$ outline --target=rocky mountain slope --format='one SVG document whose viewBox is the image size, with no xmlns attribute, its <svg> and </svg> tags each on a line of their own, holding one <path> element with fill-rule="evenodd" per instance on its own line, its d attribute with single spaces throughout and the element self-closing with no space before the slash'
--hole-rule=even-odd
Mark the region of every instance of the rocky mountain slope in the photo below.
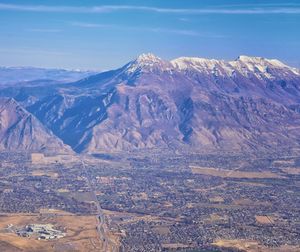
<svg viewBox="0 0 300 252">
<path fill-rule="evenodd" d="M 0 95 L 13 97 L 67 145 L 71 146 L 76 152 L 89 152 L 123 150 L 130 150 L 138 148 L 156 148 L 160 147 L 177 148 L 191 147 L 196 150 L 210 149 L 243 150 L 278 148 L 282 146 L 299 147 L 300 141 L 300 73 L 298 69 L 292 68 L 277 60 L 271 60 L 258 57 L 241 56 L 234 61 L 227 61 L 184 57 L 170 61 L 166 61 L 151 54 L 144 54 L 120 68 L 88 77 L 77 82 L 40 89 L 36 88 L 2 89 Z"/>
<path fill-rule="evenodd" d="M 71 151 L 69 147 L 63 144 L 63 142 L 54 135 L 40 123 L 37 119 L 18 104 L 14 99 L 10 98 L 0 98 L 0 150 L 12 150 L 25 151 L 29 150 L 34 151 L 50 151 L 69 152 Z"/>
</svg>

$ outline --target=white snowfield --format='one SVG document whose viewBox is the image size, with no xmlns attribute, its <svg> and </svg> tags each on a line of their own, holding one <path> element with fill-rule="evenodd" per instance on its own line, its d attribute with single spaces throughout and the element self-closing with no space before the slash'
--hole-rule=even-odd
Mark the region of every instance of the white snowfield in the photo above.
<svg viewBox="0 0 300 252">
<path fill-rule="evenodd" d="M 271 73 L 271 70 L 281 69 L 285 69 L 287 74 L 292 74 L 300 75 L 300 71 L 298 69 L 290 67 L 286 65 L 280 61 L 276 59 L 268 59 L 260 57 L 251 57 L 242 55 L 233 61 L 229 61 L 210 59 L 191 57 L 182 57 L 172 60 L 171 63 L 174 67 L 182 71 L 193 69 L 207 74 L 216 72 L 219 75 L 227 76 L 231 76 L 237 71 L 248 78 L 250 74 L 253 74 L 260 79 L 264 77 L 270 79 L 274 77 Z"/>
<path fill-rule="evenodd" d="M 150 53 L 146 53 L 139 56 L 127 66 L 126 72 L 130 74 L 138 70 L 143 71 L 166 71 L 170 72 L 175 71 L 183 71 L 196 72 L 208 75 L 230 78 L 239 74 L 248 78 L 252 76 L 261 80 L 268 79 L 272 80 L 278 76 L 278 69 L 280 69 L 282 77 L 293 75 L 300 75 L 299 69 L 291 67 L 276 59 L 268 59 L 261 57 L 252 57 L 243 55 L 239 56 L 236 60 L 230 61 L 211 59 L 192 57 L 180 57 L 170 61 L 164 60 Z"/>
</svg>

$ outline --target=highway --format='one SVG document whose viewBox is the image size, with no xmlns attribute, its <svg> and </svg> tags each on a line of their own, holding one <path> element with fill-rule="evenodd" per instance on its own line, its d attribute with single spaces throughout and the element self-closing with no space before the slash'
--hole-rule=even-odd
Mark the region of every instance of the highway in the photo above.
<svg viewBox="0 0 300 252">
<path fill-rule="evenodd" d="M 93 200 L 95 203 L 97 210 L 96 209 L 97 221 L 97 227 L 96 227 L 100 241 L 102 245 L 102 249 L 98 251 L 105 252 L 118 252 L 120 251 L 119 246 L 114 240 L 110 238 L 108 228 L 105 222 L 105 216 L 99 202 L 97 198 L 96 192 L 93 186 L 92 187 L 91 179 L 88 174 L 86 166 L 83 160 L 81 158 L 81 161 L 87 180 L 88 185 L 91 190 L 93 194 Z M 123 251 L 123 249 L 120 250 Z"/>
</svg>

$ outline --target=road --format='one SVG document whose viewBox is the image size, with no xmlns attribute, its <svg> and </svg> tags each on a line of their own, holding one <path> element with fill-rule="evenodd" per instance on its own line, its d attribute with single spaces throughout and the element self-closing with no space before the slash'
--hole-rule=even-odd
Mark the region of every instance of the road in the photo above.
<svg viewBox="0 0 300 252">
<path fill-rule="evenodd" d="M 97 227 L 96 227 L 102 246 L 101 250 L 98 252 L 119 252 L 120 250 L 118 245 L 114 240 L 110 238 L 108 228 L 105 222 L 105 216 L 98 200 L 97 199 L 97 195 L 95 190 L 93 186 L 92 187 L 91 179 L 88 174 L 86 166 L 83 160 L 81 158 L 81 161 L 87 180 L 88 185 L 93 195 L 93 201 L 95 202 L 97 210 L 96 209 L 97 219 Z"/>
</svg>

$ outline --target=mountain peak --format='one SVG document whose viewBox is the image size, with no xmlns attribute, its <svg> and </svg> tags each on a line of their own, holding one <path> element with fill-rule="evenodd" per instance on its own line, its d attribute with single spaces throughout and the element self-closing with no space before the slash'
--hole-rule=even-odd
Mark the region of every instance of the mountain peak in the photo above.
<svg viewBox="0 0 300 252">
<path fill-rule="evenodd" d="M 139 55 L 136 60 L 137 62 L 144 63 L 159 62 L 162 60 L 162 59 L 151 53 L 144 53 L 140 55 Z"/>
<path fill-rule="evenodd" d="M 137 70 L 142 70 L 147 72 L 150 71 L 150 72 L 153 70 L 162 70 L 169 69 L 171 66 L 170 62 L 164 60 L 158 57 L 151 53 L 146 53 L 139 55 L 135 60 L 130 63 L 126 71 L 131 73 L 136 71 Z"/>
<path fill-rule="evenodd" d="M 246 63 L 250 63 L 259 65 L 263 65 L 270 64 L 275 67 L 288 67 L 285 64 L 280 61 L 276 59 L 268 59 L 261 57 L 254 57 L 243 55 L 242 55 L 238 57 L 236 61 L 238 61 Z"/>
</svg>

